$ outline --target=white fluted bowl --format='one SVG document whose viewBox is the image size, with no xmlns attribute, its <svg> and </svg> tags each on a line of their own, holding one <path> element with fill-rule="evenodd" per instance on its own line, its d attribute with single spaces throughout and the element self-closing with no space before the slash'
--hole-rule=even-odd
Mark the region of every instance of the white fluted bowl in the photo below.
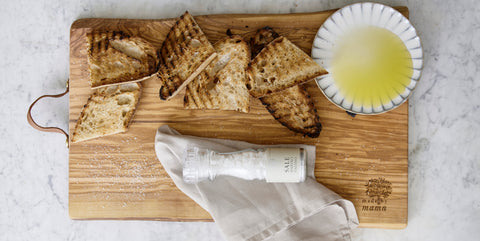
<svg viewBox="0 0 480 241">
<path fill-rule="evenodd" d="M 410 21 L 399 12 L 391 7 L 375 3 L 357 3 L 340 9 L 328 18 L 320 28 L 317 33 L 312 48 L 312 58 L 329 72 L 329 74 L 316 78 L 316 83 L 323 93 L 332 103 L 345 110 L 353 113 L 362 114 L 380 114 L 391 110 L 399 106 L 407 100 L 419 80 L 423 66 L 423 51 L 420 39 Z M 383 103 L 379 106 L 356 106 L 343 95 L 333 77 L 331 65 L 336 45 L 347 33 L 368 26 L 380 27 L 388 30 L 398 36 L 406 47 L 411 56 L 413 69 L 409 85 L 405 86 L 405 90 L 388 103 Z"/>
</svg>

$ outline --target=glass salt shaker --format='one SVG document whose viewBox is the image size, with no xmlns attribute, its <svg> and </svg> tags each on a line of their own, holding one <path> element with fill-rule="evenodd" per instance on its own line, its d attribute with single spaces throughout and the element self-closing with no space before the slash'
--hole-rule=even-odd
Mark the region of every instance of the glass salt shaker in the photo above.
<svg viewBox="0 0 480 241">
<path fill-rule="evenodd" d="M 226 153 L 216 152 L 210 149 L 193 146 L 188 146 L 185 151 L 183 169 L 183 180 L 187 183 L 196 183 L 207 180 L 213 180 L 218 176 L 231 176 L 247 180 L 264 180 L 268 182 L 296 183 L 305 181 L 306 175 L 306 151 L 302 148 L 276 148 L 248 149 L 235 152 L 228 152 Z"/>
</svg>

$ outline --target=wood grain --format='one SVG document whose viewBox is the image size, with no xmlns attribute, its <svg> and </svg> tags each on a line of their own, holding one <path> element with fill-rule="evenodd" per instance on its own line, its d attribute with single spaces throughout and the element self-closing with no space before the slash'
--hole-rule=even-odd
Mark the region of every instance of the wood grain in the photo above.
<svg viewBox="0 0 480 241">
<path fill-rule="evenodd" d="M 318 181 L 347 199 L 351 200 L 357 209 L 361 227 L 402 228 L 407 225 L 408 174 L 408 103 L 392 111 L 378 116 L 350 116 L 327 100 L 313 82 L 307 83 L 307 87 L 313 98 L 324 127 L 319 138 L 314 139 L 295 134 L 277 122 L 273 118 L 257 99 L 251 99 L 251 113 L 246 114 L 228 111 L 183 110 L 183 92 L 168 101 L 161 101 L 157 95 L 161 84 L 154 80 L 143 81 L 144 90 L 133 121 L 128 132 L 78 143 L 70 143 L 69 158 L 69 208 L 71 219 L 133 219 L 187 221 L 211 221 L 209 214 L 176 188 L 158 160 L 154 151 L 154 138 L 156 130 L 161 125 L 168 124 L 183 134 L 240 140 L 261 144 L 302 143 L 317 145 L 315 174 Z M 93 30 L 120 30 L 143 37 L 159 48 L 175 19 L 153 20 L 111 19 L 80 19 L 71 26 L 70 61 L 70 97 L 69 128 L 71 134 L 82 108 L 92 91 L 89 86 L 88 79 L 85 34 Z M 197 21 L 212 43 L 226 36 L 227 28 L 234 34 L 252 35 L 259 27 L 270 26 L 309 53 L 316 32 L 321 25 L 335 10 L 312 13 L 259 15 L 220 15 L 196 16 Z M 387 198 L 367 195 L 368 182 L 375 183 L 382 182 L 384 188 L 391 191 Z M 409 10 L 405 7 L 398 7 L 399 11 L 407 16 Z"/>
</svg>

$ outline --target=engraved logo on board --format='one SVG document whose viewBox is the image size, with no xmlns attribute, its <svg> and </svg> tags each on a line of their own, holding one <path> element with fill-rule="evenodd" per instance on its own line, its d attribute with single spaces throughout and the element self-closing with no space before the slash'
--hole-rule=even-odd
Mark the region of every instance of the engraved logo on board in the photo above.
<svg viewBox="0 0 480 241">
<path fill-rule="evenodd" d="M 366 186 L 365 184 L 366 189 L 365 193 L 368 198 L 362 200 L 362 211 L 380 211 L 384 212 L 387 211 L 387 198 L 391 195 L 392 191 L 392 183 L 384 178 L 374 178 L 367 181 Z"/>
</svg>

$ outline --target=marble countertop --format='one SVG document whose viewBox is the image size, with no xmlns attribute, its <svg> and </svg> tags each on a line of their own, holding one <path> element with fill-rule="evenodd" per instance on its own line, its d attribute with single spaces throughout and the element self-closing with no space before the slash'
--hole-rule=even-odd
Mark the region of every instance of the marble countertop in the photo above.
<svg viewBox="0 0 480 241">
<path fill-rule="evenodd" d="M 91 17 L 144 18 L 168 18 L 178 16 L 187 9 L 194 15 L 220 13 L 279 13 L 320 11 L 340 7 L 357 1 L 343 0 L 337 1 L 311 0 L 305 1 L 283 0 L 248 1 L 216 0 L 194 1 L 142 1 L 127 0 L 119 2 L 112 0 L 90 1 L 28 1 L 4 1 L 0 10 L 0 28 L 2 32 L 0 48 L 1 93 L 0 158 L 0 240 L 223 240 L 215 224 L 198 222 L 192 223 L 145 221 L 72 221 L 68 215 L 68 152 L 63 135 L 39 132 L 30 127 L 26 121 L 26 114 L 29 104 L 41 94 L 62 92 L 69 73 L 69 29 L 75 19 Z M 410 18 L 421 36 L 425 53 L 425 65 L 422 78 L 409 103 L 409 225 L 403 230 L 359 229 L 353 230 L 353 240 L 474 240 L 480 237 L 480 26 L 480 2 L 473 0 L 448 1 L 394 0 L 380 0 L 379 2 L 393 6 L 406 5 L 410 10 Z M 68 122 L 68 97 L 57 100 L 46 100 L 39 103 L 32 113 L 39 123 L 67 128 Z"/>
</svg>

